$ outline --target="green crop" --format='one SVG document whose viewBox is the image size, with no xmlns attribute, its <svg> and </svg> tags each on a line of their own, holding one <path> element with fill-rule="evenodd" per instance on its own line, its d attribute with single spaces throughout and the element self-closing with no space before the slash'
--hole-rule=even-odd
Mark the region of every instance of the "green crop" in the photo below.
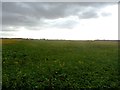
<svg viewBox="0 0 120 90">
<path fill-rule="evenodd" d="M 20 40 L 20 41 L 13 43 L 8 44 L 4 44 L 2 47 L 2 86 L 3 90 L 5 89 L 12 90 L 39 90 L 47 89 L 45 90 L 52 89 L 56 90 L 59 89 L 68 89 L 93 88 L 120 88 L 119 82 L 120 84 L 119 78 L 120 78 L 118 66 L 118 42 L 114 41 L 66 41 L 34 40 Z"/>
</svg>

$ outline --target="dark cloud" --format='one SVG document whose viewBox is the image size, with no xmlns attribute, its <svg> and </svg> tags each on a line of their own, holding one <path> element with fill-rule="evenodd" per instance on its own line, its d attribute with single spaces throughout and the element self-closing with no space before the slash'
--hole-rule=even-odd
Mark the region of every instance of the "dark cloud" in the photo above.
<svg viewBox="0 0 120 90">
<path fill-rule="evenodd" d="M 77 3 L 69 2 L 61 2 L 63 3 L 55 2 L 49 2 L 44 3 L 40 2 L 8 2 L 3 2 L 2 7 L 2 24 L 8 26 L 23 26 L 29 28 L 29 27 L 33 28 L 37 26 L 45 26 L 44 20 L 47 19 L 53 20 L 56 19 L 61 18 L 65 18 L 71 16 L 77 16 L 81 19 L 85 19 L 96 18 L 98 17 L 97 13 L 99 10 L 107 5 L 114 4 L 112 3 L 96 3 L 90 2 L 92 3 L 86 2 L 79 2 L 81 3 L 75 2 Z M 69 22 L 65 22 L 58 24 L 59 23 L 55 23 L 53 26 L 55 25 L 59 27 L 66 28 L 72 28 L 74 25 L 72 21 L 67 21 Z"/>
</svg>

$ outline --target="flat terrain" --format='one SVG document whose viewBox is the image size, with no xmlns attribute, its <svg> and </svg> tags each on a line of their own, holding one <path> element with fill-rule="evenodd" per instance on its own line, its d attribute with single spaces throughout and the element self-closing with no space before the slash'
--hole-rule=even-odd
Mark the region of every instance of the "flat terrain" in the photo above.
<svg viewBox="0 0 120 90">
<path fill-rule="evenodd" d="M 14 90 L 33 90 L 44 89 L 48 90 L 49 89 L 69 89 L 90 88 L 120 88 L 119 81 L 120 76 L 118 72 L 118 65 L 119 67 L 118 58 L 118 45 L 117 41 L 63 41 L 41 40 L 3 40 L 2 51 L 2 83 L 3 89 Z"/>
</svg>

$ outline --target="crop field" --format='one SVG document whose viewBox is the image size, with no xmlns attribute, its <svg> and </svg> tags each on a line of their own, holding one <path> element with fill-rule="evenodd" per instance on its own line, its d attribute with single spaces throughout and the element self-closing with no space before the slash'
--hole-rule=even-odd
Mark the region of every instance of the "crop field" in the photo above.
<svg viewBox="0 0 120 90">
<path fill-rule="evenodd" d="M 120 78 L 119 72 L 118 53 L 118 42 L 116 41 L 68 41 L 46 40 L 19 40 L 13 41 L 15 40 L 10 40 L 4 41 L 3 39 L 2 52 L 2 86 L 3 90 L 50 90 L 48 89 L 56 90 L 60 89 L 69 90 L 87 88 L 120 88 L 120 82 L 119 78 Z"/>
</svg>

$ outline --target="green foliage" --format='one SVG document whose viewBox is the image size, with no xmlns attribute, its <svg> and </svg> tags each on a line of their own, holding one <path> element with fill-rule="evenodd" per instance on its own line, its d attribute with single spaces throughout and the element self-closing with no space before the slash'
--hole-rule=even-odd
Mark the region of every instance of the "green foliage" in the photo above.
<svg viewBox="0 0 120 90">
<path fill-rule="evenodd" d="M 87 41 L 57 41 L 37 40 L 22 40 L 18 42 L 11 44 L 3 45 L 2 50 L 2 67 L 3 65 L 2 72 L 2 82 L 3 90 L 5 89 L 14 90 L 30 90 L 47 89 L 45 90 L 52 89 L 66 89 L 70 89 L 91 88 L 120 88 L 119 81 L 120 76 L 118 72 L 118 46 L 117 42 L 103 41 L 93 41 L 95 42 Z"/>
</svg>

